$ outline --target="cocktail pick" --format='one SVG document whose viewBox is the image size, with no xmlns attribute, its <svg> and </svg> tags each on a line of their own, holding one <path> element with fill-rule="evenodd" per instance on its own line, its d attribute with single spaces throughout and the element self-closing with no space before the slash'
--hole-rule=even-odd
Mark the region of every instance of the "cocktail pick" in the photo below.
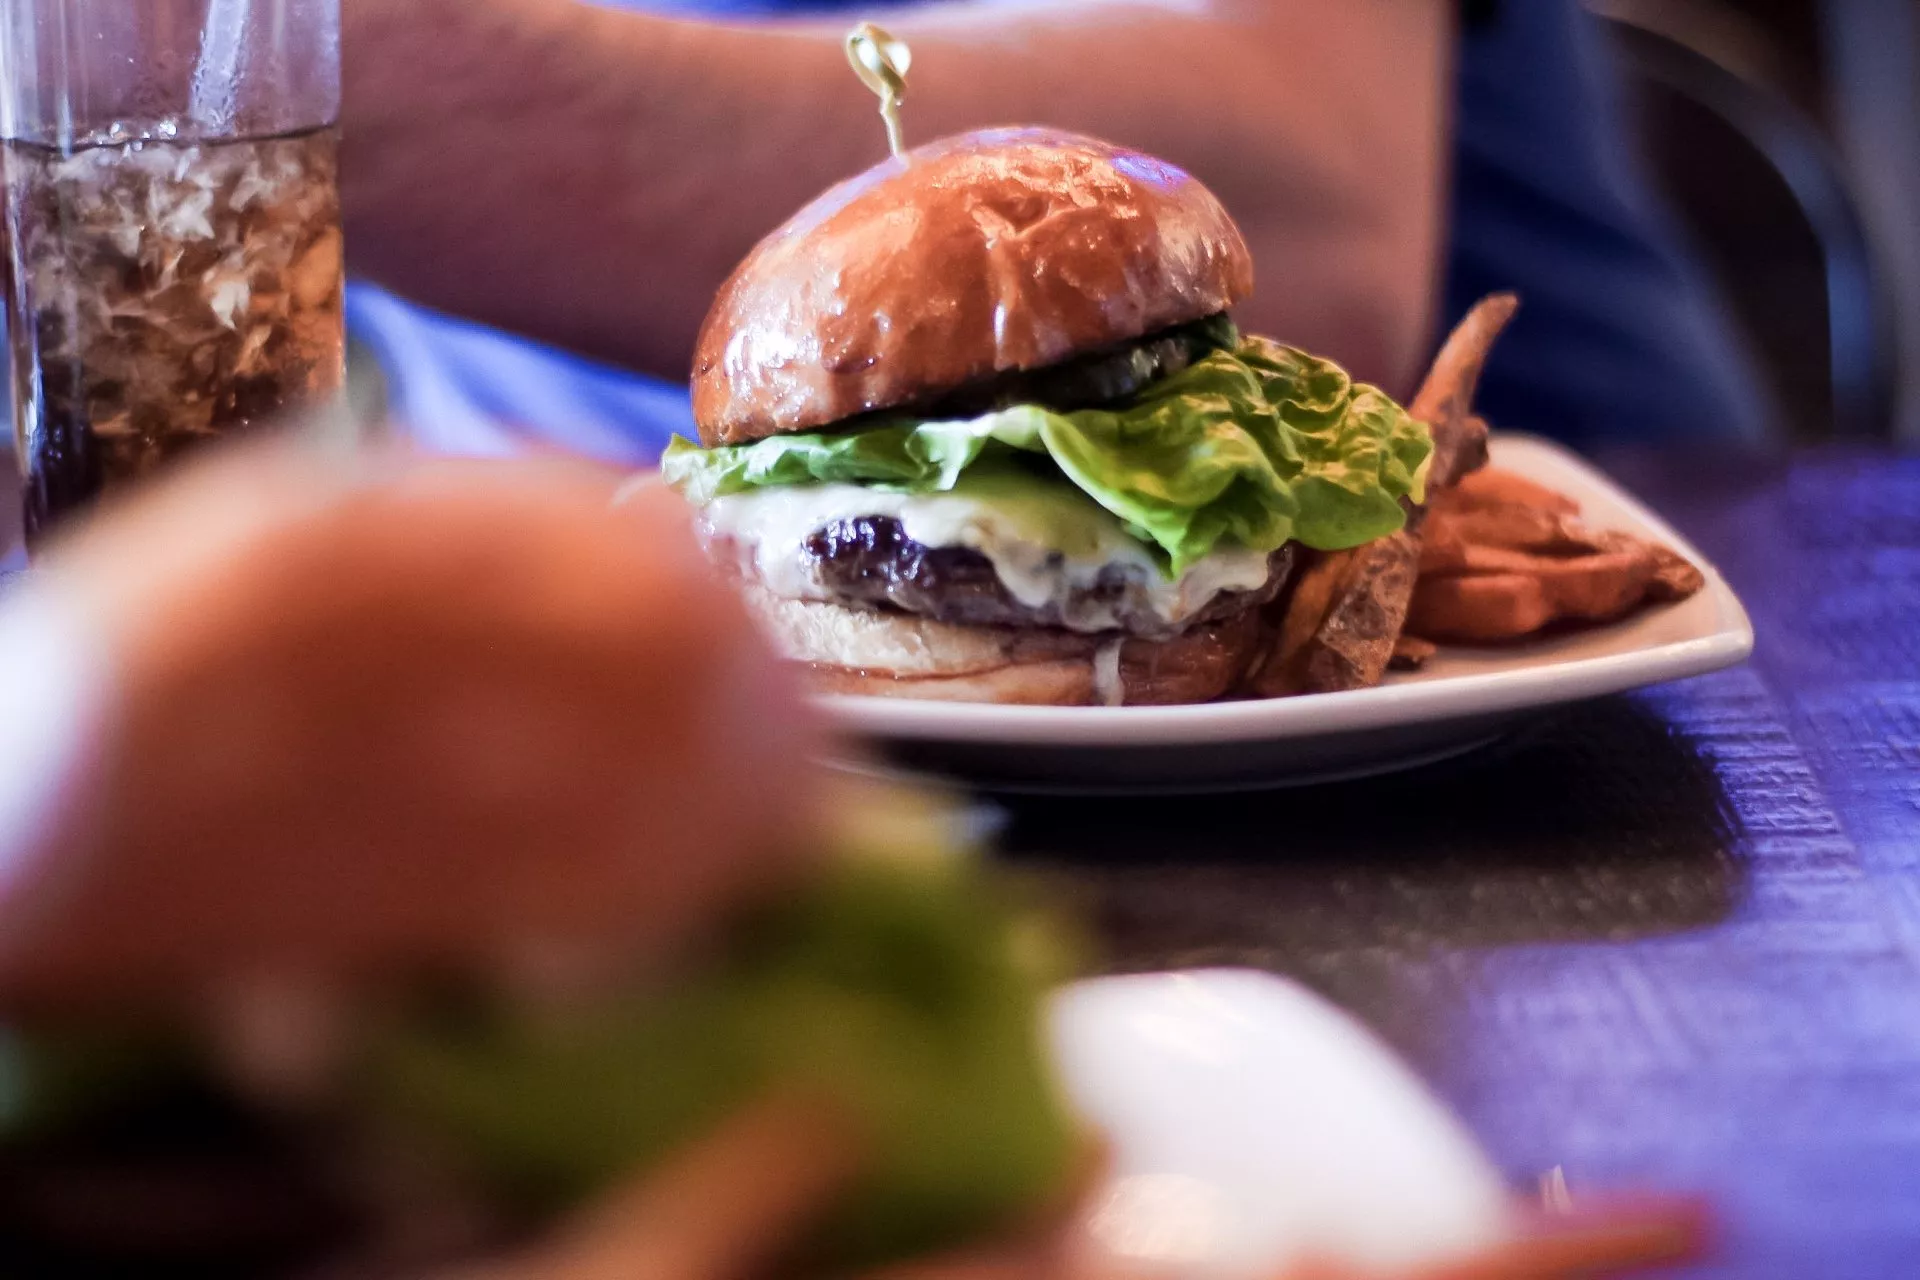
<svg viewBox="0 0 1920 1280">
<path fill-rule="evenodd" d="M 911 62 L 911 51 L 905 43 L 871 22 L 862 22 L 851 30 L 846 39 L 847 57 L 857 76 L 880 100 L 880 113 L 885 123 L 890 150 L 895 157 L 903 157 L 905 153 L 899 107 L 905 99 L 906 78 Z"/>
</svg>

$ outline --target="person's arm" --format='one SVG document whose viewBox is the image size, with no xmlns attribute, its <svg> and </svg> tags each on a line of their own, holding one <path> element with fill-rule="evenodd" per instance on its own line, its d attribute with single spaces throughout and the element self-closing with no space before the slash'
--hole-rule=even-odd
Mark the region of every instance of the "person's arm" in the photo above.
<svg viewBox="0 0 1920 1280">
<path fill-rule="evenodd" d="M 418 300 L 672 377 L 684 376 L 698 325 L 718 284 L 754 242 L 820 190 L 885 156 L 875 101 L 845 66 L 842 22 L 741 26 L 675 21 L 556 0 L 346 0 L 346 190 L 355 268 Z M 1451 6 L 1432 0 L 1088 0 L 1084 3 L 947 5 L 886 16 L 915 52 L 905 116 L 909 144 L 982 124 L 1043 123 L 1086 131 L 1172 159 L 1210 184 L 1241 224 L 1256 257 L 1257 298 L 1240 313 L 1247 326 L 1338 357 L 1358 374 L 1404 390 L 1427 328 L 1438 263 Z"/>
</svg>

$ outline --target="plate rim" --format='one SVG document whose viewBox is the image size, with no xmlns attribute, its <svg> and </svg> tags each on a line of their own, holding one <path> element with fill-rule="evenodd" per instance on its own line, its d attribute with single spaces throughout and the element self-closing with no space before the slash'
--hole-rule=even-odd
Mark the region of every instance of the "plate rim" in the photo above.
<svg viewBox="0 0 1920 1280">
<path fill-rule="evenodd" d="M 1754 635 L 1748 610 L 1715 566 L 1669 524 L 1592 463 L 1560 443 L 1530 433 L 1501 431 L 1491 441 L 1536 451 L 1569 470 L 1701 569 L 1719 620 L 1713 633 L 1628 651 L 1538 665 L 1302 697 L 1157 707 L 1024 707 L 857 695 L 817 695 L 810 700 L 839 729 L 882 740 L 1046 747 L 1166 748 L 1187 745 L 1313 738 L 1562 705 L 1725 669 L 1752 656 Z"/>
</svg>

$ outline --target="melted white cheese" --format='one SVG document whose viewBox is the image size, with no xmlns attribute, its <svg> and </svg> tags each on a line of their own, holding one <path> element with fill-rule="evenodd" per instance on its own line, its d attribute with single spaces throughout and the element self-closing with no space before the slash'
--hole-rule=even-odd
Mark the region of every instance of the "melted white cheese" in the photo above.
<svg viewBox="0 0 1920 1280">
<path fill-rule="evenodd" d="M 893 493 L 848 483 L 773 487 L 717 498 L 701 510 L 701 525 L 709 539 L 729 539 L 771 592 L 791 599 L 831 599 L 814 576 L 803 545 L 814 532 L 837 521 L 865 516 L 889 516 L 899 521 L 908 537 L 926 547 L 966 547 L 987 557 L 1009 594 L 1025 607 L 1068 606 L 1076 594 L 1091 591 L 1109 565 L 1126 570 L 1133 602 L 1175 628 L 1224 592 L 1256 590 L 1269 580 L 1268 555 L 1242 547 L 1222 547 L 1194 564 L 1177 578 L 1165 577 L 1154 555 L 1110 513 L 1076 491 L 1015 472 L 969 473 L 952 492 L 923 495 Z M 1082 632 L 1112 630 L 1122 624 L 1114 603 L 1079 600 L 1064 621 Z"/>
</svg>

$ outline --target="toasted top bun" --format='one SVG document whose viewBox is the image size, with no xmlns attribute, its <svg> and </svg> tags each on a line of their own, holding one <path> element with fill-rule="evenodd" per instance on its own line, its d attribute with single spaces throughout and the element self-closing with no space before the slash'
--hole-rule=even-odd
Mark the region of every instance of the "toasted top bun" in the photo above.
<svg viewBox="0 0 1920 1280">
<path fill-rule="evenodd" d="M 887 161 L 827 191 L 757 246 L 721 289 L 699 337 L 692 382 L 695 419 L 707 445 L 740 443 L 934 397 L 1000 373 L 1036 368 L 1225 310 L 1252 292 L 1252 262 L 1241 234 L 1216 197 L 1188 174 L 1152 157 L 1082 136 L 1036 128 L 1007 128 L 957 135 Z"/>
</svg>

